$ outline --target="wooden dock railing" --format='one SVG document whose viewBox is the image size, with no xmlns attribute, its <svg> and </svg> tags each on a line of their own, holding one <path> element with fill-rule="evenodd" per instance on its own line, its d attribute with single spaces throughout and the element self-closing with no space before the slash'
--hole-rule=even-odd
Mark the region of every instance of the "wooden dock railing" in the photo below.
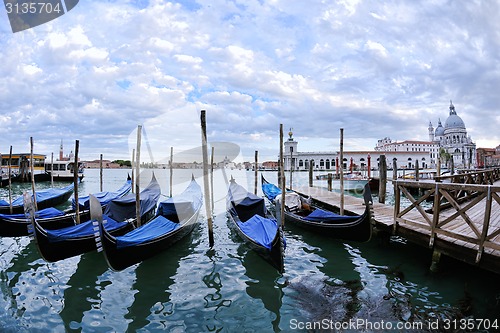
<svg viewBox="0 0 500 333">
<path fill-rule="evenodd" d="M 459 246 L 477 251 L 475 263 L 479 263 L 484 252 L 500 257 L 500 186 L 486 185 L 478 185 L 466 183 L 458 184 L 454 183 L 393 180 L 395 194 L 394 217 L 394 232 L 396 233 L 398 226 L 404 225 L 429 236 L 429 247 L 433 247 L 436 237 L 449 241 Z M 483 176 L 479 176 L 474 182 L 482 182 L 486 179 L 494 179 L 486 172 Z M 426 209 L 427 201 L 433 197 L 433 209 Z M 421 188 L 424 194 L 420 196 L 414 196 L 415 188 Z M 465 201 L 459 199 L 458 193 L 469 193 Z M 448 208 L 444 209 L 442 205 L 443 200 L 448 203 Z M 410 201 L 402 204 L 402 195 Z M 466 173 L 463 180 L 471 179 Z M 444 177 L 439 177 L 444 181 Z"/>
</svg>

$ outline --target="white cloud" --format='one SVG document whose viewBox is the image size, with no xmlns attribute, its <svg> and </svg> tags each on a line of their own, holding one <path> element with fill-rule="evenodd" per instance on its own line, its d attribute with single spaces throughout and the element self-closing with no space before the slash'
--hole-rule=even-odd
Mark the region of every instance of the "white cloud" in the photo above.
<svg viewBox="0 0 500 333">
<path fill-rule="evenodd" d="M 426 139 L 428 121 L 446 120 L 448 100 L 452 99 L 478 145 L 495 143 L 487 133 L 495 133 L 499 120 L 490 116 L 496 114 L 500 99 L 496 90 L 500 82 L 500 23 L 496 18 L 500 5 L 494 2 L 445 3 L 441 2 L 416 3 L 412 2 L 384 3 L 370 1 L 286 2 L 282 0 L 237 2 L 222 0 L 187 4 L 157 0 L 137 5 L 135 1 L 89 1 L 82 2 L 66 15 L 45 25 L 14 34 L 4 31 L 0 40 L 0 111 L 2 121 L 0 151 L 5 151 L 11 143 L 35 136 L 40 147 L 57 150 L 60 140 L 82 139 L 80 155 L 93 159 L 103 150 L 117 158 L 129 158 L 129 137 L 138 124 L 144 124 L 153 146 L 163 153 L 165 143 L 186 149 L 199 143 L 199 110 L 206 108 L 210 141 L 234 141 L 253 156 L 253 150 L 266 151 L 274 160 L 276 135 L 280 123 L 294 128 L 295 137 L 313 142 L 317 150 L 330 149 L 340 127 L 350 133 L 353 147 L 372 149 L 376 139 L 388 136 L 400 139 Z M 47 126 L 58 129 L 46 133 Z"/>
</svg>

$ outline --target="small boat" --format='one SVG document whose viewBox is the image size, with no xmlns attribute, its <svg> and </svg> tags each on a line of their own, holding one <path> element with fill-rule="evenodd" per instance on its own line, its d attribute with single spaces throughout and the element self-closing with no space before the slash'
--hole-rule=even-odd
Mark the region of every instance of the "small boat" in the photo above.
<svg viewBox="0 0 500 333">
<path fill-rule="evenodd" d="M 51 178 L 55 181 L 72 181 L 74 178 L 74 161 L 66 160 L 57 160 L 50 163 L 46 162 L 45 164 L 46 180 L 50 180 Z M 78 162 L 78 177 L 79 181 L 82 181 L 84 177 L 84 165 L 82 162 Z"/>
<path fill-rule="evenodd" d="M 234 179 L 231 179 L 227 196 L 227 210 L 231 224 L 240 236 L 250 247 L 269 262 L 281 273 L 284 271 L 284 254 L 286 243 L 282 229 L 276 220 L 267 210 L 264 199 L 249 192 L 244 188 L 236 183 Z"/>
<path fill-rule="evenodd" d="M 202 206 L 202 199 L 203 195 L 200 187 L 193 178 L 187 188 L 180 194 L 172 197 L 160 203 L 155 217 L 145 224 L 121 236 L 113 236 L 104 226 L 102 216 L 99 216 L 100 209 L 93 209 L 93 205 L 97 204 L 92 196 L 90 201 L 92 217 L 98 221 L 98 227 L 100 238 L 95 240 L 101 242 L 104 254 L 109 267 L 117 272 L 156 255 L 164 251 L 174 243 L 184 237 L 191 233 L 198 224 L 198 216 Z"/>
<path fill-rule="evenodd" d="M 285 195 L 285 221 L 290 222 L 304 228 L 339 239 L 365 242 L 370 240 L 372 234 L 371 213 L 371 208 L 372 200 L 369 185 L 365 184 L 363 196 L 364 198 L 365 209 L 363 215 L 340 215 L 334 212 L 339 210 L 329 204 L 320 203 L 313 198 L 306 197 L 294 191 L 287 191 Z M 262 190 L 267 199 L 278 208 L 280 203 L 281 195 L 281 191 L 276 185 L 269 183 L 262 175 Z"/>
<path fill-rule="evenodd" d="M 36 203 L 39 210 L 50 207 L 54 207 L 64 203 L 70 198 L 74 190 L 73 184 L 60 188 L 53 188 L 38 190 L 36 192 Z M 12 214 L 24 213 L 24 209 L 23 196 L 19 196 L 19 197 L 12 201 Z M 0 214 L 10 214 L 9 202 L 4 200 L 0 200 Z"/>
<path fill-rule="evenodd" d="M 66 227 L 74 226 L 76 222 L 76 213 L 74 208 L 63 211 L 52 207 L 47 207 L 39 210 L 35 212 L 35 216 L 39 224 L 45 229 L 58 229 Z M 28 236 L 30 224 L 27 220 L 24 212 L 13 214 L 0 214 L 0 236 L 7 237 Z M 95 194 L 104 209 L 110 200 L 116 199 L 121 197 L 130 191 L 131 187 L 131 180 L 128 178 L 124 185 L 116 191 L 112 192 L 106 191 Z M 88 206 L 88 201 L 87 197 L 82 197 L 78 199 L 80 204 L 79 215 L 80 221 L 86 221 L 90 219 L 90 212 Z M 37 198 L 40 192 L 37 192 Z M 73 200 L 73 208 L 74 206 L 74 198 Z"/>
<path fill-rule="evenodd" d="M 89 215 L 88 220 L 82 223 L 63 228 L 50 230 L 44 228 L 40 222 L 35 218 L 32 219 L 34 234 L 39 252 L 46 261 L 53 262 L 61 260 L 95 250 L 96 250 L 95 233 L 94 227 Z M 117 236 L 125 233 L 134 229 L 136 220 L 135 201 L 135 194 L 130 193 L 124 197 L 114 200 L 127 204 L 106 205 L 104 216 L 106 220 L 105 227 L 110 234 Z M 161 190 L 159 185 L 153 174 L 152 182 L 140 193 L 141 211 L 141 219 L 149 219 L 154 214 Z M 102 212 L 102 203 L 97 200 L 101 214 Z M 118 220 L 111 217 L 118 216 L 123 218 Z M 124 215 L 123 210 L 125 210 L 128 215 Z M 133 205 L 133 210 L 128 209 Z"/>
<path fill-rule="evenodd" d="M 365 177 L 360 174 L 352 173 L 346 173 L 343 178 L 343 187 L 345 191 L 354 191 L 359 192 L 363 191 L 365 185 L 370 182 L 370 178 Z M 340 189 L 340 177 L 334 174 L 333 173 L 332 181 L 332 185 L 334 189 Z M 326 174 L 316 175 L 316 180 L 328 180 L 328 175 Z"/>
</svg>

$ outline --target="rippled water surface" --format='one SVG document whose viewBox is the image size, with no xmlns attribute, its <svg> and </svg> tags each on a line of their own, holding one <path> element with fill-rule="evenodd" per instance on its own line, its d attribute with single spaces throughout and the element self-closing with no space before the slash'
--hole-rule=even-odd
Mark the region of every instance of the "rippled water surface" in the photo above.
<svg viewBox="0 0 500 333">
<path fill-rule="evenodd" d="M 280 274 L 253 252 L 230 230 L 224 209 L 226 188 L 223 174 L 216 172 L 214 178 L 214 224 L 215 246 L 210 250 L 205 213 L 200 218 L 200 226 L 189 236 L 158 256 L 120 272 L 109 270 L 101 252 L 89 253 L 55 263 L 46 263 L 38 254 L 36 244 L 27 237 L 0 239 L 0 332 L 231 332 L 289 332 L 338 328 L 354 321 L 376 325 L 383 322 L 390 325 L 424 323 L 413 331 L 438 331 L 427 326 L 429 322 L 466 319 L 487 319 L 492 322 L 500 316 L 500 290 L 499 277 L 444 257 L 437 273 L 429 273 L 431 251 L 408 244 L 404 239 L 378 235 L 367 243 L 343 242 L 285 225 L 287 244 L 284 275 Z M 115 190 L 122 184 L 130 170 L 104 170 L 104 190 Z M 78 191 L 82 196 L 99 190 L 99 170 L 86 170 L 86 176 Z M 192 170 L 174 170 L 173 194 L 183 190 L 191 176 Z M 238 182 L 253 191 L 253 172 L 228 171 Z M 156 175 L 162 186 L 162 194 L 169 194 L 168 170 L 155 170 Z M 342 331 L 385 331 L 376 327 L 359 326 L 355 328 L 344 326 Z M 306 174 L 293 176 L 297 183 L 307 184 Z M 151 174 L 145 171 L 141 178 L 141 184 L 146 186 Z M 265 172 L 265 178 L 276 181 L 276 172 Z M 1 198 L 7 198 L 6 189 L 0 189 Z M 15 192 L 20 194 L 24 187 L 16 185 Z M 201 177 L 201 170 L 196 170 L 195 177 Z M 49 184 L 39 184 L 40 188 Z"/>
</svg>

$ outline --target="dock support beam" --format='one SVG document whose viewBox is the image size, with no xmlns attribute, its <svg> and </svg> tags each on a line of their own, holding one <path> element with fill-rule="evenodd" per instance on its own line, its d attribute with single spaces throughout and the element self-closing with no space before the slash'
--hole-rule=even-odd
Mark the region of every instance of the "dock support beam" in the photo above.
<svg viewBox="0 0 500 333">
<path fill-rule="evenodd" d="M 435 249 L 434 248 L 432 255 L 432 262 L 430 267 L 430 271 L 434 273 L 438 271 L 439 262 L 441 257 L 441 253 L 439 250 Z"/>
</svg>

